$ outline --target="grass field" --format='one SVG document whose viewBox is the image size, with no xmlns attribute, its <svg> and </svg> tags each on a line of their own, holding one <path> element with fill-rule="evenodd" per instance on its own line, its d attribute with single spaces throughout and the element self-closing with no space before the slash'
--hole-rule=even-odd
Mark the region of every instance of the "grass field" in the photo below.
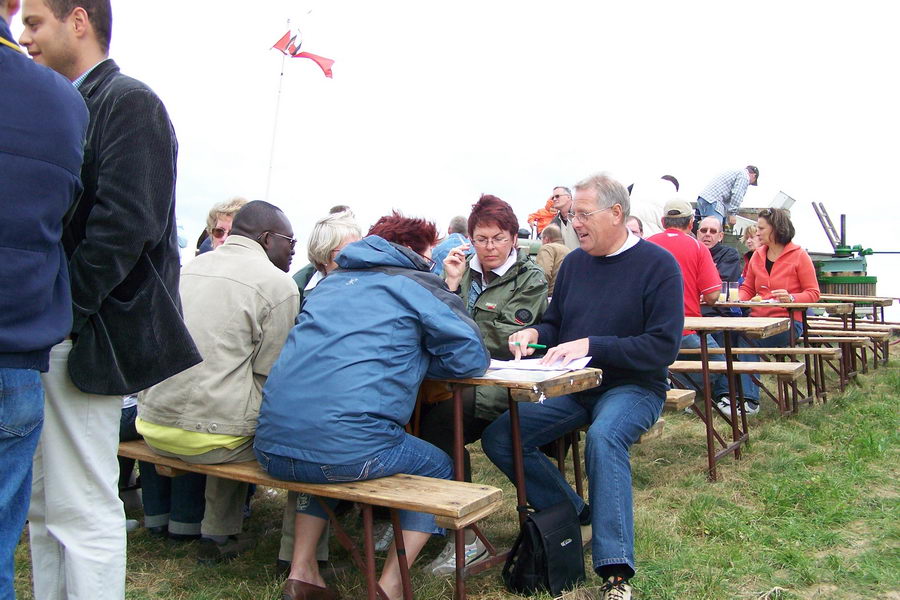
<svg viewBox="0 0 900 600">
<path fill-rule="evenodd" d="M 693 416 L 667 414 L 664 435 L 633 448 L 638 575 L 633 580 L 636 598 L 660 600 L 781 599 L 900 599 L 900 462 L 897 451 L 900 426 L 900 368 L 896 359 L 890 366 L 860 378 L 861 386 L 852 386 L 823 406 L 804 406 L 797 417 L 778 417 L 771 402 L 751 421 L 751 443 L 740 462 L 728 459 L 719 465 L 719 483 L 706 482 L 703 429 Z M 195 544 L 177 544 L 150 538 L 143 529 L 129 534 L 127 598 L 176 600 L 279 599 L 281 583 L 274 578 L 273 569 L 278 549 L 282 495 L 260 488 L 246 529 L 260 539 L 256 548 L 229 564 L 203 568 L 195 562 Z M 477 445 L 473 449 L 474 479 L 503 487 L 507 500 L 504 511 L 491 517 L 483 527 L 494 542 L 506 547 L 515 539 L 514 490 L 486 460 Z M 469 599 L 478 600 L 518 599 L 503 589 L 498 568 L 468 580 Z M 426 575 L 413 569 L 417 598 L 451 600 L 451 582 Z M 27 538 L 23 538 L 16 559 L 16 589 L 20 599 L 32 599 Z M 332 580 L 345 599 L 365 598 L 364 582 L 355 575 L 341 574 Z M 427 546 L 420 563 L 425 565 L 444 545 L 437 539 Z M 332 543 L 334 560 L 346 563 L 347 555 Z M 351 515 L 346 525 L 356 531 L 356 519 Z M 598 578 L 589 574 L 588 585 L 598 585 Z"/>
</svg>

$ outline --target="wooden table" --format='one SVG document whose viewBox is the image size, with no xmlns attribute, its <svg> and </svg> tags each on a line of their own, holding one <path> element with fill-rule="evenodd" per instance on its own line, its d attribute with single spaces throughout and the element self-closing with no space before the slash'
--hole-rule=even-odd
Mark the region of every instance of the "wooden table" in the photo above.
<svg viewBox="0 0 900 600">
<path fill-rule="evenodd" d="M 858 306 L 871 306 L 872 310 L 873 323 L 885 322 L 884 312 L 884 308 L 888 306 L 893 306 L 894 298 L 888 297 L 823 294 L 819 298 L 824 302 L 834 302 L 849 303 L 854 307 L 850 314 L 851 324 L 851 329 L 856 329 L 856 314 Z M 889 342 L 885 342 L 882 348 L 882 364 L 886 364 L 889 359 Z M 874 344 L 875 354 L 873 360 L 873 364 L 877 369 L 878 359 L 877 350 L 878 344 Z"/>
<path fill-rule="evenodd" d="M 526 518 L 525 508 L 527 504 L 523 453 L 518 408 L 518 402 L 538 402 L 546 398 L 570 394 L 598 387 L 602 381 L 601 369 L 587 368 L 558 375 L 548 372 L 547 377 L 538 381 L 524 381 L 520 379 L 496 379 L 489 376 L 490 370 L 486 376 L 464 379 L 429 380 L 448 384 L 453 391 L 454 413 L 454 462 L 455 478 L 461 481 L 464 476 L 463 409 L 462 390 L 468 386 L 487 386 L 507 388 L 513 451 L 514 484 L 516 488 L 517 510 L 521 524 Z M 476 573 L 505 561 L 507 553 L 498 553 L 484 536 L 473 527 L 488 549 L 491 558 L 470 569 L 468 573 Z M 457 566 L 457 589 L 467 571 L 464 565 L 464 530 L 456 530 L 455 535 Z"/>
<path fill-rule="evenodd" d="M 855 311 L 852 303 L 798 302 L 742 301 L 730 301 L 726 302 L 718 302 L 712 307 L 735 308 L 754 308 L 758 307 L 777 308 L 785 308 L 792 320 L 798 312 L 803 326 L 803 347 L 809 347 L 807 310 L 811 308 L 824 309 L 830 314 L 838 315 L 845 319 Z M 820 389 L 819 381 L 824 381 L 823 365 L 821 360 L 812 360 L 813 368 L 810 369 L 810 357 L 805 354 L 804 359 L 806 367 L 807 395 L 801 403 L 809 402 L 815 397 L 824 397 L 825 392 L 824 387 Z M 793 326 L 789 330 L 791 347 L 796 346 L 797 342 Z M 852 357 L 845 357 L 846 368 L 849 369 L 849 362 Z"/>
<path fill-rule="evenodd" d="M 741 381 L 734 374 L 731 334 L 737 332 L 751 338 L 765 338 L 788 330 L 790 323 L 789 318 L 751 317 L 685 317 L 684 329 L 696 331 L 700 340 L 702 375 L 703 379 L 704 411 L 697 413 L 706 425 L 707 451 L 710 480 L 715 481 L 717 477 L 716 466 L 719 460 L 732 452 L 736 459 L 740 459 L 740 448 L 748 439 L 747 419 L 742 401 L 736 402 Z M 732 440 L 730 444 L 714 429 L 713 420 L 712 394 L 709 369 L 709 355 L 706 335 L 721 330 L 724 334 L 726 373 L 728 382 L 730 405 L 730 416 L 718 411 L 731 426 Z M 724 447 L 716 452 L 716 442 Z"/>
</svg>

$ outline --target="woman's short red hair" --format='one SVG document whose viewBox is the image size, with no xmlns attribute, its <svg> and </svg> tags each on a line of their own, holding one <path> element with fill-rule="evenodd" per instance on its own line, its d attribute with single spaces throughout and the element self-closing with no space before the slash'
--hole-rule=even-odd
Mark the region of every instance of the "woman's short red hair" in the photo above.
<svg viewBox="0 0 900 600">
<path fill-rule="evenodd" d="M 468 221 L 468 233 L 471 240 L 476 227 L 495 224 L 501 230 L 509 232 L 513 239 L 518 238 L 519 223 L 510 205 L 496 196 L 484 194 L 473 206 Z"/>
<path fill-rule="evenodd" d="M 423 254 L 429 248 L 433 247 L 438 241 L 437 229 L 434 223 L 420 218 L 409 218 L 394 210 L 391 215 L 382 217 L 369 230 L 368 235 L 377 235 L 388 241 L 408 247 L 418 254 Z"/>
</svg>

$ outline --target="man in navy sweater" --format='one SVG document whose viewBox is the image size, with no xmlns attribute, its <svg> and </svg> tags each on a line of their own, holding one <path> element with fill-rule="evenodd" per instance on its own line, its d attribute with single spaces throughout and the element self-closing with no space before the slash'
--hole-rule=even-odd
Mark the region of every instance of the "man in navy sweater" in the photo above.
<svg viewBox="0 0 900 600">
<path fill-rule="evenodd" d="M 630 599 L 629 579 L 635 574 L 632 496 L 629 447 L 658 420 L 665 400 L 667 369 L 678 353 L 683 325 L 683 286 L 679 266 L 670 253 L 633 235 L 624 225 L 629 212 L 629 196 L 622 184 L 601 173 L 578 182 L 569 216 L 579 237 L 580 248 L 567 255 L 557 277 L 553 300 L 539 325 L 514 333 L 509 339 L 511 353 L 529 355 L 534 352 L 526 344 L 539 343 L 550 347 L 542 362 L 551 363 L 592 356 L 589 366 L 603 369 L 603 385 L 587 392 L 548 399 L 540 404 L 523 403 L 519 408 L 528 502 L 539 510 L 569 499 L 584 524 L 592 523 L 592 552 L 594 569 L 603 580 L 603 599 Z M 585 460 L 590 483 L 590 507 L 579 497 L 539 447 L 583 425 L 590 425 Z M 512 479 L 513 475 L 510 421 L 508 411 L 485 430 L 482 444 L 487 456 Z"/>
<path fill-rule="evenodd" d="M 31 492 L 32 459 L 42 429 L 44 402 L 40 373 L 48 370 L 50 348 L 65 338 L 73 324 L 66 257 L 61 241 L 64 217 L 81 189 L 79 175 L 88 116 L 84 101 L 70 83 L 56 73 L 29 60 L 13 39 L 7 22 L 19 8 L 19 0 L 0 0 L 0 120 L 0 242 L 0 475 L 0 598 L 13 598 L 13 555 L 24 525 Z"/>
</svg>

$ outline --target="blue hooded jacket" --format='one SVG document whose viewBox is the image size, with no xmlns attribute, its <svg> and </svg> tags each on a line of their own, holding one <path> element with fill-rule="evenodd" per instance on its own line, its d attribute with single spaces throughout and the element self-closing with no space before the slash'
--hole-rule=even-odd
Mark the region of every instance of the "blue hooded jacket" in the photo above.
<svg viewBox="0 0 900 600">
<path fill-rule="evenodd" d="M 264 452 L 320 464 L 351 464 L 365 460 L 400 443 L 414 407 L 418 388 L 424 378 L 461 378 L 483 375 L 490 359 L 477 327 L 467 314 L 460 298 L 447 290 L 441 278 L 429 272 L 424 260 L 412 251 L 373 235 L 345 247 L 336 260 L 340 268 L 323 279 L 308 297 L 263 390 L 255 447 Z"/>
</svg>

